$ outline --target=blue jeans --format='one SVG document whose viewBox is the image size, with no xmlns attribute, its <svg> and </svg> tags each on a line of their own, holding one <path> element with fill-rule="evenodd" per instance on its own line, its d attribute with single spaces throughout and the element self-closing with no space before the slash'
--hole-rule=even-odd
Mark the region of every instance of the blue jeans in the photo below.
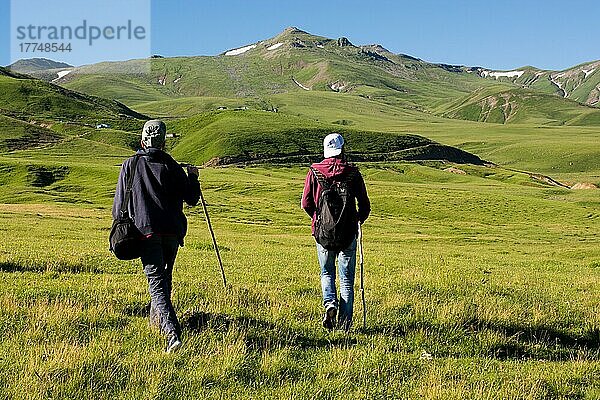
<svg viewBox="0 0 600 400">
<path fill-rule="evenodd" d="M 326 310 L 334 306 L 338 311 L 338 325 L 344 329 L 349 329 L 352 324 L 354 295 L 354 287 L 356 260 L 356 254 L 357 242 L 355 238 L 347 248 L 337 252 L 326 249 L 316 242 L 318 258 L 321 269 L 321 284 L 323 299 L 323 305 Z M 336 277 L 336 270 L 335 261 L 337 257 L 339 272 L 340 296 L 338 301 L 335 281 Z"/>
<path fill-rule="evenodd" d="M 150 318 L 152 323 L 155 320 L 164 334 L 172 334 L 181 335 L 181 328 L 171 301 L 172 281 L 173 268 L 179 245 L 179 241 L 176 237 L 164 236 L 155 236 L 144 240 L 141 259 L 148 282 L 151 303 Z"/>
</svg>

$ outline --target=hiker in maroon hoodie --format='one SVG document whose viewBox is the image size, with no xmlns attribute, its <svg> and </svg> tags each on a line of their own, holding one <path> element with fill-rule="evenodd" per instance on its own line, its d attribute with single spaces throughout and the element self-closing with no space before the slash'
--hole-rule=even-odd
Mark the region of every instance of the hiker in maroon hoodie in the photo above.
<svg viewBox="0 0 600 400">
<path fill-rule="evenodd" d="M 312 219 L 312 233 L 315 238 L 321 271 L 321 283 L 325 313 L 323 320 L 323 327 L 331 331 L 336 325 L 347 331 L 352 324 L 358 223 L 362 224 L 370 214 L 370 204 L 363 178 L 357 167 L 347 162 L 344 153 L 344 141 L 341 135 L 335 133 L 327 136 L 324 140 L 324 160 L 311 166 L 306 177 L 301 206 Z M 337 257 L 340 280 L 340 296 L 338 301 L 335 283 L 336 271 L 335 261 Z"/>
</svg>

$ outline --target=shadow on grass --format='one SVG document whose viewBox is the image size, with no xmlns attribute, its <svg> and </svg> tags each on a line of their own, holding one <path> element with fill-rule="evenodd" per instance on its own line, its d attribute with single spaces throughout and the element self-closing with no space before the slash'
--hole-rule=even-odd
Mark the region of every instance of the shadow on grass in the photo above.
<svg viewBox="0 0 600 400">
<path fill-rule="evenodd" d="M 135 302 L 137 303 L 126 304 L 123 308 L 122 313 L 127 316 L 133 317 L 137 317 L 148 318 L 150 313 L 150 309 L 151 303 L 149 302 L 143 303 Z"/>
<path fill-rule="evenodd" d="M 484 354 L 477 354 L 501 360 L 511 360 L 536 359 L 554 361 L 561 361 L 571 359 L 581 352 L 587 353 L 587 357 L 600 358 L 600 329 L 596 328 L 586 330 L 580 333 L 571 332 L 544 325 L 530 326 L 489 321 L 477 319 L 472 319 L 455 325 L 449 324 L 439 324 L 428 321 L 409 321 L 397 324 L 383 324 L 356 329 L 358 333 L 369 335 L 381 335 L 391 337 L 402 338 L 413 332 L 425 332 L 434 341 L 446 341 L 448 332 L 452 332 L 457 341 L 465 341 L 480 340 L 472 337 L 478 333 L 493 332 L 500 335 L 503 339 L 494 344 L 480 343 L 479 350 Z M 462 335 L 456 335 L 456 331 L 462 331 Z M 472 355 L 465 352 L 465 356 Z"/>
<path fill-rule="evenodd" d="M 581 351 L 588 352 L 596 352 L 596 358 L 600 347 L 600 328 L 590 329 L 580 333 L 570 332 L 543 325 L 533 326 L 524 326 L 512 324 L 505 324 L 482 321 L 475 330 L 490 330 L 498 333 L 508 338 L 507 342 L 490 347 L 489 355 L 498 359 L 509 359 L 540 358 L 559 361 L 572 358 L 574 354 Z"/>
<path fill-rule="evenodd" d="M 97 274 L 105 272 L 96 267 L 79 263 L 68 263 L 64 262 L 48 263 L 37 263 L 35 262 L 26 264 L 21 262 L 9 261 L 4 262 L 0 262 L 0 272 L 8 272 L 12 273 L 27 272 L 36 272 L 40 273 L 45 272 L 70 273 L 92 273 Z"/>
<path fill-rule="evenodd" d="M 236 328 L 244 331 L 246 345 L 255 351 L 283 347 L 302 349 L 309 349 L 335 347 L 349 348 L 357 344 L 356 338 L 339 332 L 341 336 L 333 334 L 328 337 L 314 337 L 295 330 L 293 328 L 247 316 L 233 317 L 222 314 L 214 314 L 196 311 L 185 313 L 180 320 L 183 329 L 196 334 L 208 329 L 220 332 L 225 332 L 232 328 Z"/>
</svg>

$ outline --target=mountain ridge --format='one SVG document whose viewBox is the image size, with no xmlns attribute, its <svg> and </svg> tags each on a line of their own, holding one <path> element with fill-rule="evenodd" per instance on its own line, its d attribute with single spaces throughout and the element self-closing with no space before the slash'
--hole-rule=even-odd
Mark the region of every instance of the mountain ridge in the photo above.
<svg viewBox="0 0 600 400">
<path fill-rule="evenodd" d="M 342 40 L 348 46 L 359 48 L 368 48 L 419 61 L 427 62 L 422 59 L 414 56 L 402 53 L 395 53 L 386 48 L 382 44 L 376 43 L 371 44 L 355 45 L 350 42 L 348 38 L 343 36 L 337 39 L 333 39 L 313 34 L 294 26 L 289 26 L 279 33 L 272 37 L 243 45 L 223 51 L 213 56 L 209 55 L 177 56 L 171 56 L 167 57 L 161 56 L 154 56 L 150 58 L 180 58 L 213 57 L 223 55 L 229 51 L 238 49 L 261 43 L 267 43 L 279 39 L 288 39 L 293 35 L 302 35 L 319 40 L 325 40 L 329 42 Z M 5 67 L 14 71 L 24 73 L 28 70 L 32 72 L 37 70 L 67 68 L 78 68 L 66 63 L 45 58 L 30 58 L 26 59 L 20 59 Z M 450 65 L 462 68 L 476 70 L 499 72 L 507 72 L 525 69 L 532 69 L 557 73 L 564 72 L 579 67 L 584 67 L 591 64 L 600 64 L 600 60 L 592 60 L 561 70 L 545 69 L 530 65 L 508 69 L 500 69 L 488 68 L 481 66 L 469 66 L 465 64 L 450 64 L 442 62 L 437 63 L 429 62 L 427 63 L 434 65 Z"/>
<path fill-rule="evenodd" d="M 271 103 L 270 96 L 300 91 L 333 92 L 357 96 L 445 117 L 505 123 L 532 120 L 558 125 L 600 120 L 596 118 L 578 118 L 591 112 L 584 105 L 596 106 L 600 97 L 600 73 L 588 66 L 600 63 L 591 62 L 563 71 L 547 71 L 532 67 L 501 71 L 479 67 L 428 62 L 410 55 L 393 53 L 380 44 L 356 45 L 344 37 L 335 39 L 314 35 L 296 27 L 288 27 L 275 36 L 221 52 L 215 56 L 150 58 L 150 74 L 139 74 L 138 64 L 149 60 L 132 60 L 124 62 L 106 62 L 60 71 L 61 75 L 54 75 L 50 81 L 68 88 L 85 93 L 116 99 L 130 106 L 151 101 L 203 97 L 246 98 L 260 98 L 263 103 Z M 520 118 L 483 118 L 470 108 L 466 111 L 456 110 L 449 112 L 449 104 L 469 103 L 479 90 L 497 90 L 491 96 L 506 97 L 505 93 L 511 92 L 512 107 L 521 109 Z M 532 107 L 520 103 L 525 99 L 537 96 L 544 104 L 545 111 L 529 113 Z M 562 120 L 554 117 L 550 105 L 571 109 Z M 575 101 L 582 104 L 562 103 L 551 97 L 543 97 L 540 93 Z M 40 70 L 30 74 L 49 80 L 47 75 L 51 70 Z M 486 103 L 493 108 L 499 102 L 492 99 Z M 500 116 L 502 110 L 490 110 Z"/>
</svg>

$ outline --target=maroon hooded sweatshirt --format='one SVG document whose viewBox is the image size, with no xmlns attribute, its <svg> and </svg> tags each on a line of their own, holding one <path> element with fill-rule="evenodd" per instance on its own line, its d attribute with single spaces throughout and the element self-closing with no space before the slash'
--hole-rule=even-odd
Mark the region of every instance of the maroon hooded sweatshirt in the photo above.
<svg viewBox="0 0 600 400">
<path fill-rule="evenodd" d="M 357 167 L 338 157 L 325 158 L 322 162 L 312 164 L 312 168 L 314 168 L 321 172 L 330 182 L 340 182 L 351 170 L 355 170 L 356 174 L 351 184 L 351 192 L 356 198 L 358 205 L 358 212 L 355 206 L 353 209 L 356 216 L 356 221 L 362 224 L 368 217 L 370 213 L 370 203 L 363 178 Z M 316 211 L 316 207 L 322 189 L 313 172 L 309 170 L 306 177 L 301 203 L 301 206 L 312 219 L 312 233 L 314 237 Z"/>
</svg>

